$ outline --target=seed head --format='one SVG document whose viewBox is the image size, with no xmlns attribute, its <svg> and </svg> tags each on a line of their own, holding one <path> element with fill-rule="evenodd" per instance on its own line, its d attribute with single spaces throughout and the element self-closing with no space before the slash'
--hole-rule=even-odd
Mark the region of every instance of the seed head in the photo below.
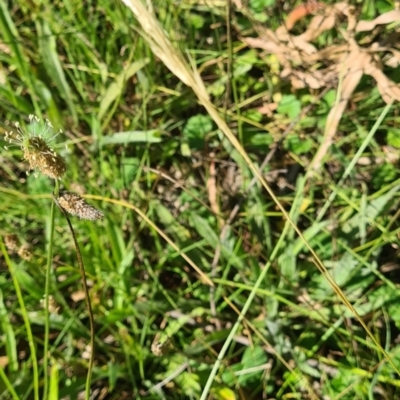
<svg viewBox="0 0 400 400">
<path fill-rule="evenodd" d="M 30 261 L 32 257 L 32 249 L 30 245 L 29 244 L 25 244 L 21 246 L 18 251 L 18 255 L 23 259 L 27 261 Z"/>
<path fill-rule="evenodd" d="M 4 237 L 5 247 L 11 252 L 16 252 L 19 244 L 19 241 L 17 235 L 13 234 L 9 234 Z"/>
<path fill-rule="evenodd" d="M 104 217 L 103 213 L 85 202 L 85 200 L 76 193 L 66 191 L 61 193 L 57 200 L 62 209 L 73 216 L 77 216 L 83 219 L 95 221 L 96 220 L 100 220 Z"/>
<path fill-rule="evenodd" d="M 18 146 L 24 151 L 24 159 L 29 162 L 29 166 L 31 170 L 35 170 L 35 176 L 38 176 L 38 171 L 51 178 L 56 179 L 60 179 L 66 171 L 66 166 L 65 159 L 57 153 L 48 143 L 59 134 L 51 135 L 54 131 L 52 126 L 49 120 L 42 121 L 34 115 L 29 115 L 30 124 L 25 132 L 20 126 L 19 123 L 15 123 L 17 133 L 11 132 L 6 132 L 5 136 L 5 140 L 10 143 Z"/>
<path fill-rule="evenodd" d="M 59 314 L 60 308 L 59 304 L 57 302 L 54 297 L 55 296 L 49 295 L 48 300 L 48 307 L 50 314 Z M 42 298 L 40 302 L 43 308 L 45 307 L 45 298 Z"/>
</svg>

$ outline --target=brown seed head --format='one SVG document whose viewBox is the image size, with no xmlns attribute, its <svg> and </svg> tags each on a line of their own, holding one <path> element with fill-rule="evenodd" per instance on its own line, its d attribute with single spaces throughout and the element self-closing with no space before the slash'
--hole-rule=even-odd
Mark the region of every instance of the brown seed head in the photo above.
<svg viewBox="0 0 400 400">
<path fill-rule="evenodd" d="M 30 261 L 32 257 L 32 249 L 30 245 L 29 244 L 25 244 L 21 246 L 18 251 L 18 255 L 23 259 L 27 261 Z"/>
<path fill-rule="evenodd" d="M 13 234 L 9 234 L 4 237 L 5 246 L 10 252 L 14 252 L 17 250 L 19 243 L 17 235 Z"/>
<path fill-rule="evenodd" d="M 30 169 L 35 170 L 35 176 L 39 172 L 54 179 L 60 179 L 66 171 L 66 163 L 64 158 L 57 153 L 47 143 L 59 134 L 52 135 L 54 131 L 50 121 L 47 120 L 43 121 L 32 115 L 29 116 L 30 123 L 26 130 L 22 129 L 18 122 L 14 124 L 18 133 L 10 132 L 6 132 L 5 140 L 13 145 L 20 146 L 24 153 L 24 159 L 29 162 Z"/>
<path fill-rule="evenodd" d="M 59 314 L 60 308 L 59 304 L 57 302 L 54 297 L 55 296 L 49 295 L 48 302 L 49 312 L 52 314 Z M 41 304 L 45 309 L 45 299 L 41 299 Z"/>
<path fill-rule="evenodd" d="M 103 213 L 90 205 L 86 203 L 84 199 L 80 197 L 77 193 L 69 192 L 63 192 L 57 200 L 60 206 L 68 213 L 74 216 L 77 216 L 83 219 L 95 221 L 96 220 L 100 220 L 104 217 Z"/>
<path fill-rule="evenodd" d="M 31 169 L 40 171 L 41 173 L 54 179 L 58 179 L 62 177 L 66 170 L 66 166 L 65 159 L 48 146 L 45 140 L 39 137 L 31 137 L 28 141 L 28 146 L 24 150 L 24 159 L 28 161 Z"/>
</svg>

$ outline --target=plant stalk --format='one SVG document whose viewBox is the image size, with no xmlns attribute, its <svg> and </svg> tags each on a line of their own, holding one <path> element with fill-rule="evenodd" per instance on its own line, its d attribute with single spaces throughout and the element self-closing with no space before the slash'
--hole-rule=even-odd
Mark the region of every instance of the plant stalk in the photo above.
<svg viewBox="0 0 400 400">
<path fill-rule="evenodd" d="M 44 373 L 43 394 L 43 399 L 47 399 L 48 387 L 49 383 L 48 370 L 48 364 L 49 356 L 48 352 L 49 346 L 50 322 L 49 298 L 50 294 L 50 288 L 51 272 L 53 257 L 54 228 L 55 214 L 55 206 L 54 202 L 51 203 L 50 218 L 50 227 L 48 243 L 47 254 L 46 276 L 45 281 L 45 322 L 44 345 L 43 368 Z M 55 183 L 54 195 L 58 197 L 59 189 L 59 182 L 56 178 Z"/>
<path fill-rule="evenodd" d="M 89 360 L 87 376 L 85 388 L 85 400 L 90 400 L 90 391 L 92 374 L 94 363 L 95 334 L 94 325 L 94 317 L 89 294 L 89 289 L 87 283 L 86 274 L 82 257 L 78 242 L 72 225 L 69 218 L 67 214 L 58 202 L 57 197 L 53 195 L 54 204 L 56 204 L 66 218 L 73 239 L 80 271 L 88 312 L 89 321 L 90 329 L 90 356 Z"/>
</svg>

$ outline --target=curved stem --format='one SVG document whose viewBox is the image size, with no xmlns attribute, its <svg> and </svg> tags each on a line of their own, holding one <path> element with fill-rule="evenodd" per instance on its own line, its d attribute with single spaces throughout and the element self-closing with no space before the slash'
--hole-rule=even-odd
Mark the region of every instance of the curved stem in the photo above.
<svg viewBox="0 0 400 400">
<path fill-rule="evenodd" d="M 53 195 L 54 202 L 62 212 L 66 219 L 73 239 L 76 252 L 83 286 L 84 290 L 88 313 L 90 329 L 90 356 L 87 375 L 85 390 L 85 400 L 90 400 L 90 390 L 92 374 L 94 362 L 95 333 L 94 326 L 94 317 L 89 294 L 89 289 L 87 283 L 86 274 L 82 257 L 79 246 L 73 227 L 67 214 L 58 202 L 56 195 Z"/>
</svg>

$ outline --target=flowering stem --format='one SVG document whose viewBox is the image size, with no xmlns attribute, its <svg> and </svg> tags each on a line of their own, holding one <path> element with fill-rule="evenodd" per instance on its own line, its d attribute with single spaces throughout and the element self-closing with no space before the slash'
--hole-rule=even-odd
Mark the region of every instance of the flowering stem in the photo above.
<svg viewBox="0 0 400 400">
<path fill-rule="evenodd" d="M 85 268 L 77 239 L 73 227 L 71 223 L 68 215 L 64 208 L 62 207 L 57 199 L 57 197 L 54 193 L 53 197 L 54 203 L 57 205 L 64 215 L 67 221 L 73 239 L 78 261 L 86 302 L 88 311 L 88 315 L 90 328 L 90 356 L 88 365 L 88 369 L 86 381 L 85 392 L 85 400 L 90 400 L 90 391 L 92 374 L 94 362 L 94 358 L 95 338 L 94 321 L 94 317 L 89 294 L 89 289 L 87 284 Z M 100 213 L 96 216 L 99 217 Z"/>
<path fill-rule="evenodd" d="M 48 375 L 48 361 L 49 357 L 48 353 L 49 345 L 50 321 L 49 301 L 50 291 L 51 270 L 52 266 L 53 254 L 54 229 L 55 211 L 55 205 L 53 201 L 51 204 L 50 219 L 49 234 L 47 254 L 46 276 L 45 283 L 45 322 L 44 345 L 43 367 L 44 373 L 43 395 L 43 399 L 47 399 L 48 383 L 49 380 Z M 54 195 L 58 197 L 59 189 L 59 183 L 58 179 L 55 179 L 55 184 Z"/>
</svg>

